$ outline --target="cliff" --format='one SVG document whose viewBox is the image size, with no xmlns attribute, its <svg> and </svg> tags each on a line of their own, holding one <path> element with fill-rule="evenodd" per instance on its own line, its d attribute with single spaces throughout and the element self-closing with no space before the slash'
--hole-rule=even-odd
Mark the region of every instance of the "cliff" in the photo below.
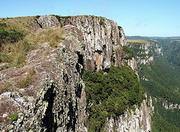
<svg viewBox="0 0 180 132">
<path fill-rule="evenodd" d="M 146 65 L 147 64 L 151 63 L 154 59 L 152 51 L 152 46 L 151 42 L 142 40 L 128 40 L 127 45 L 128 47 L 134 51 L 134 55 L 135 59 L 136 60 L 138 65 L 140 66 L 142 64 Z"/>
<path fill-rule="evenodd" d="M 124 34 L 123 29 L 119 29 L 116 22 L 115 24 L 115 22 L 102 17 L 86 16 L 79 16 L 75 17 L 59 18 L 59 20 L 62 26 L 67 25 L 72 25 L 76 27 L 82 32 L 83 38 L 83 42 L 85 45 L 85 53 L 84 57 L 85 63 L 85 69 L 92 70 L 98 70 L 102 69 L 104 70 L 109 69 L 111 65 L 120 66 L 122 65 L 123 54 L 122 47 L 123 43 L 124 45 L 124 38 L 125 38 Z M 120 37 L 121 34 L 121 39 Z"/>
<path fill-rule="evenodd" d="M 134 112 L 133 110 L 125 112 L 124 114 L 120 116 L 115 119 L 111 118 L 107 120 L 107 124 L 106 125 L 105 130 L 109 132 L 115 131 L 122 132 L 147 132 L 151 131 L 152 121 L 151 117 L 154 110 L 154 107 L 152 105 L 152 99 L 148 99 L 150 100 L 145 100 L 142 102 L 140 107 L 137 107 L 136 105 Z"/>
<path fill-rule="evenodd" d="M 0 81 L 1 87 L 11 89 L 6 92 L 3 92 L 0 96 L 0 114 L 1 124 L 0 128 L 5 131 L 55 131 L 59 132 L 70 131 L 74 131 L 83 132 L 88 131 L 87 127 L 88 121 L 88 114 L 86 111 L 86 98 L 85 85 L 82 79 L 83 70 L 97 71 L 102 70 L 107 73 L 112 65 L 118 67 L 125 65 L 125 60 L 124 58 L 126 53 L 123 50 L 122 46 L 126 45 L 126 38 L 123 29 L 117 25 L 114 21 L 102 17 L 90 16 L 77 16 L 69 17 L 47 16 L 42 16 L 38 17 L 25 19 L 29 27 L 35 32 L 41 32 L 50 28 L 62 27 L 66 36 L 53 48 L 49 43 L 41 43 L 37 44 L 36 48 L 28 52 L 25 60 L 26 62 L 22 67 L 13 67 L 3 68 L 0 72 L 1 77 Z M 134 131 L 132 130 L 151 131 L 151 112 L 150 110 L 152 106 L 147 106 L 147 101 L 144 100 L 140 107 L 136 107 L 134 112 L 127 112 L 116 118 L 107 119 L 107 123 L 105 129 L 107 131 L 114 131 L 112 127 L 114 124 L 117 131 Z M 13 120 L 13 119 L 8 116 L 14 113 L 17 113 L 18 118 Z M 12 119 L 12 123 L 8 125 L 8 119 Z M 11 23 L 18 22 L 22 20 L 13 21 L 12 19 Z M 8 64 L 2 63 L 3 66 Z"/>
</svg>

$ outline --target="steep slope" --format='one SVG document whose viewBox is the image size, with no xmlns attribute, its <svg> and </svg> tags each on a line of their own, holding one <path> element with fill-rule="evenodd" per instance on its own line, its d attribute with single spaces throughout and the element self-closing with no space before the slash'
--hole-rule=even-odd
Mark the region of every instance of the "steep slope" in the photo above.
<svg viewBox="0 0 180 132">
<path fill-rule="evenodd" d="M 126 66 L 126 54 L 121 46 L 126 45 L 126 38 L 124 34 L 123 29 L 114 22 L 106 18 L 93 16 L 78 16 L 70 17 L 48 16 L 35 16 L 37 17 L 15 18 L 0 21 L 15 28 L 23 27 L 24 28 L 19 30 L 31 35 L 30 37 L 26 35 L 21 39 L 9 45 L 4 41 L 1 49 L 5 54 L 0 54 L 1 62 L 1 69 L 0 73 L 1 77 L 0 81 L 2 92 L 0 96 L 0 109 L 1 129 L 7 131 L 55 131 L 59 132 L 66 131 L 73 131 L 84 132 L 89 130 L 88 126 L 89 122 L 89 114 L 87 110 L 88 104 L 86 95 L 87 93 L 82 75 L 85 70 L 93 72 L 98 71 L 103 72 L 103 76 L 107 74 L 112 66 L 119 67 Z M 147 106 L 148 100 L 141 101 L 140 104 L 133 103 L 131 104 L 135 111 L 132 111 L 128 106 L 122 114 L 117 117 L 111 117 L 106 119 L 105 127 L 105 131 L 126 131 L 130 128 L 128 131 L 133 131 L 134 128 L 137 131 L 151 131 L 151 121 L 152 105 L 150 100 L 149 106 Z M 124 79 L 126 83 L 131 82 L 139 84 L 137 77 L 134 73 L 133 80 L 129 81 L 129 79 L 133 77 L 128 76 Z M 25 47 L 23 49 L 16 51 L 12 50 L 13 48 L 18 49 L 20 44 Z M 124 97 L 132 86 L 127 85 L 125 91 Z M 11 61 L 6 61 L 13 57 L 12 53 L 18 57 L 13 59 L 17 62 Z M 134 94 L 142 93 L 140 87 L 134 91 Z M 3 27 L 2 33 L 6 32 L 7 27 Z M 123 100 L 125 104 L 130 100 L 129 98 Z M 133 71 L 127 70 L 129 76 L 129 74 Z M 124 72 L 122 78 L 127 74 Z M 113 109 L 118 107 L 112 105 Z M 112 125 L 112 121 L 117 123 Z M 117 82 L 120 78 L 115 79 Z M 14 43 L 15 47 L 11 47 Z M 28 42 L 29 46 L 26 48 Z M 118 105 L 120 103 L 116 100 Z"/>
<path fill-rule="evenodd" d="M 153 60 L 149 63 L 141 65 L 139 65 L 139 73 L 142 85 L 143 85 L 146 90 L 148 94 L 148 95 L 153 97 L 153 104 L 155 107 L 155 112 L 153 118 L 153 126 L 152 130 L 155 131 L 165 131 L 169 132 L 170 131 L 177 132 L 180 130 L 179 127 L 179 100 L 180 102 L 179 95 L 179 87 L 180 89 L 179 80 L 179 69 L 178 62 L 179 64 L 178 55 L 178 51 L 179 45 L 177 40 L 173 38 L 149 38 L 137 37 L 139 38 L 134 37 L 133 38 L 137 43 L 137 39 L 143 39 L 140 41 L 149 41 L 150 45 L 150 49 L 153 54 L 152 53 Z M 131 43 L 129 47 L 133 50 L 137 49 L 133 47 L 135 45 Z M 140 56 L 137 54 L 135 54 L 135 56 Z M 129 37 L 130 40 L 133 37 Z"/>
</svg>

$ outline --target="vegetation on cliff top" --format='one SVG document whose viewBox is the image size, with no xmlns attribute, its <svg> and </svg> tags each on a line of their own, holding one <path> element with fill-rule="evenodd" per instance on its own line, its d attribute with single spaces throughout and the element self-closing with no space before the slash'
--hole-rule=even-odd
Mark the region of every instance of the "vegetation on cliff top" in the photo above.
<svg viewBox="0 0 180 132">
<path fill-rule="evenodd" d="M 50 44 L 50 46 L 54 47 L 58 46 L 56 45 L 63 40 L 65 36 L 64 32 L 62 28 L 44 29 L 38 30 L 36 31 L 32 29 L 32 24 L 28 21 L 37 22 L 34 20 L 38 18 L 35 17 L 22 17 L 18 18 L 2 19 L 0 21 L 0 63 L 3 62 L 9 63 L 9 67 L 18 66 L 23 66 L 25 63 L 26 56 L 29 51 L 36 48 L 37 44 L 46 42 Z"/>
<path fill-rule="evenodd" d="M 104 75 L 103 71 L 95 72 L 86 71 L 83 75 L 83 79 L 85 82 L 86 87 L 85 87 L 87 98 L 87 109 L 89 113 L 89 122 L 88 127 L 90 131 L 95 132 L 102 131 L 105 124 L 105 121 L 107 117 L 116 117 L 122 114 L 128 109 L 133 107 L 133 105 L 139 105 L 142 101 L 144 97 L 144 93 L 143 89 L 140 84 L 136 75 L 133 70 L 129 67 L 127 66 L 123 66 L 125 67 L 111 67 L 109 73 L 105 74 Z"/>
<path fill-rule="evenodd" d="M 127 43 L 140 44 L 147 44 L 149 42 L 146 40 L 129 40 L 128 38 Z"/>
</svg>

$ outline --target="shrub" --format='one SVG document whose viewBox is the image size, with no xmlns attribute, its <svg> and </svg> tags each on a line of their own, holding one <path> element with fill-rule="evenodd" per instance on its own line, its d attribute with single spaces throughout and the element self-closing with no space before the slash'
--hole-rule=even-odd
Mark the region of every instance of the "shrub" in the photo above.
<svg viewBox="0 0 180 132">
<path fill-rule="evenodd" d="M 103 20 L 100 20 L 99 24 L 102 25 L 104 25 L 105 24 Z"/>
<path fill-rule="evenodd" d="M 83 75 L 83 79 L 85 82 L 86 87 L 85 88 L 86 93 L 87 97 L 87 109 L 89 113 L 90 122 L 89 125 L 89 130 L 95 132 L 101 131 L 104 125 L 105 121 L 107 117 L 114 117 L 118 116 L 122 114 L 129 108 L 136 104 L 139 105 L 142 101 L 144 97 L 144 92 L 140 84 L 136 75 L 132 69 L 127 66 L 123 66 L 125 67 L 111 67 L 109 73 L 105 75 L 102 71 L 96 72 L 85 71 Z"/>
<path fill-rule="evenodd" d="M 123 46 L 123 50 L 126 54 L 125 59 L 128 59 L 126 60 L 131 59 L 132 59 L 133 56 L 134 58 L 134 53 L 133 52 L 129 47 L 125 46 Z"/>
<path fill-rule="evenodd" d="M 10 117 L 9 123 L 12 124 L 12 122 L 17 120 L 18 119 L 18 115 L 16 114 L 11 114 Z"/>
</svg>

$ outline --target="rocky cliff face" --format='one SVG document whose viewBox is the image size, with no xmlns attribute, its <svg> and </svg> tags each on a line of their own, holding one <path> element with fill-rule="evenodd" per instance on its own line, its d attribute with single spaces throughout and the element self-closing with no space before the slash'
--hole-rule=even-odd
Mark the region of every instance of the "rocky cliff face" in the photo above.
<svg viewBox="0 0 180 132">
<path fill-rule="evenodd" d="M 61 26 L 68 25 L 72 25 L 76 27 L 82 32 L 83 38 L 83 42 L 85 45 L 85 52 L 84 59 L 85 69 L 92 70 L 92 71 L 97 70 L 103 69 L 104 70 L 109 69 L 111 65 L 120 66 L 124 63 L 122 63 L 123 56 L 122 45 L 124 45 L 125 41 L 125 36 L 122 28 L 118 28 L 118 26 L 115 22 L 102 17 L 86 16 L 76 16 L 74 17 L 69 17 L 59 18 L 59 20 L 61 24 Z"/>
<path fill-rule="evenodd" d="M 154 59 L 152 52 L 152 47 L 151 43 L 147 41 L 148 42 L 142 43 L 136 43 L 138 42 L 134 43 L 130 43 L 132 42 L 127 43 L 127 46 L 131 48 L 133 50 L 135 54 L 135 58 L 137 62 L 138 65 L 145 64 L 143 65 L 150 64 Z"/>
<path fill-rule="evenodd" d="M 7 80 L 16 83 L 15 81 L 19 79 L 22 75 L 30 74 L 27 72 L 29 69 L 33 69 L 35 73 L 32 77 L 33 79 L 31 84 L 27 86 L 15 93 L 5 94 L 5 93 L 1 95 L 1 107 L 8 107 L 13 109 L 17 113 L 20 118 L 11 125 L 7 127 L 3 125 L 1 127 L 2 130 L 15 131 L 82 131 L 86 131 L 86 127 L 84 126 L 86 118 L 85 107 L 86 109 L 86 100 L 84 88 L 84 84 L 81 77 L 83 70 L 83 52 L 81 48 L 82 45 L 80 37 L 77 37 L 80 33 L 78 29 L 70 26 L 63 27 L 68 35 L 63 42 L 59 44 L 58 48 L 52 48 L 47 44 L 40 44 L 38 49 L 34 50 L 27 55 L 26 66 L 18 68 L 13 68 L 1 71 L 1 73 L 5 75 L 4 79 L 0 81 Z M 8 112 L 8 111 L 1 109 L 2 115 Z M 23 97 L 21 92 L 27 93 L 27 96 Z M 13 105 L 11 106 L 4 106 L 10 103 Z M 30 96 L 33 99 L 29 100 Z M 14 76 L 12 79 L 12 72 Z M 77 36 L 73 36 L 75 33 Z M 6 100 L 5 102 L 2 100 Z"/>
<path fill-rule="evenodd" d="M 60 26 L 64 28 L 66 35 L 65 39 L 55 48 L 50 47 L 48 43 L 40 44 L 39 43 L 38 48 L 28 53 L 26 60 L 26 64 L 24 67 L 10 68 L 0 71 L 0 75 L 2 75 L 0 82 L 4 86 L 6 82 L 12 82 L 14 89 L 17 89 L 17 80 L 28 77 L 26 76 L 31 75 L 32 81 L 29 85 L 21 89 L 19 89 L 14 92 L 4 93 L 0 95 L 0 108 L 1 124 L 0 128 L 3 130 L 12 131 L 54 131 L 61 132 L 72 131 L 85 132 L 87 131 L 86 124 L 88 119 L 88 115 L 86 112 L 86 99 L 85 86 L 82 79 L 82 74 L 85 69 L 93 71 L 103 70 L 108 71 L 111 66 L 120 66 L 124 64 L 124 53 L 122 49 L 122 45 L 126 45 L 126 38 L 122 29 L 114 22 L 105 18 L 92 16 L 57 17 L 53 16 L 41 16 L 35 21 L 30 21 L 33 29 L 38 31 L 38 30 Z M 144 101 L 139 109 L 137 106 L 134 113 L 129 115 L 128 112 L 116 119 L 108 119 L 107 124 L 106 131 L 113 131 L 112 125 L 113 123 L 117 131 L 132 131 L 132 129 L 145 131 L 150 129 L 151 120 L 150 119 L 150 114 L 148 107 Z M 5 125 L 8 114 L 12 111 L 18 113 L 19 118 L 10 125 Z M 27 95 L 23 96 L 25 92 Z"/>
<path fill-rule="evenodd" d="M 153 97 L 153 98 L 156 103 L 160 103 L 166 110 L 173 110 L 177 109 L 180 110 L 180 105 L 178 104 L 173 103 L 169 102 L 166 100 L 160 99 L 162 98 L 157 98 Z"/>
<path fill-rule="evenodd" d="M 118 117 L 116 118 L 118 119 L 112 119 L 114 118 L 107 119 L 107 123 L 105 127 L 105 130 L 109 132 L 117 131 L 120 132 L 150 132 L 151 130 L 151 117 L 154 110 L 153 106 L 152 105 L 152 100 L 151 98 L 148 100 L 144 100 L 141 105 L 140 107 L 136 106 L 134 112 L 133 110 L 125 112 L 124 114 Z"/>
</svg>

